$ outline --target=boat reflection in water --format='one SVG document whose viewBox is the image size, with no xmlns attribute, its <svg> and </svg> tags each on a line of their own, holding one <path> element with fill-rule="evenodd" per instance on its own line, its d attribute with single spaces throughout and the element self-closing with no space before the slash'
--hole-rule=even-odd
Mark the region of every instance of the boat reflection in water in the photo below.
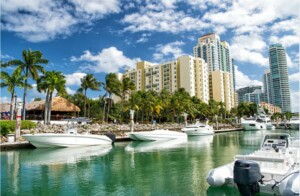
<svg viewBox="0 0 300 196">
<path fill-rule="evenodd" d="M 151 141 L 147 142 L 143 141 L 135 141 L 131 142 L 125 147 L 125 151 L 130 152 L 151 152 L 161 150 L 182 147 L 180 146 L 188 141 L 184 139 L 172 139 L 174 140 L 158 141 Z"/>
<path fill-rule="evenodd" d="M 191 147 L 208 147 L 212 144 L 214 136 L 212 135 L 207 135 L 205 136 L 196 136 L 190 137 L 189 136 L 187 145 Z"/>
<path fill-rule="evenodd" d="M 94 156 L 102 156 L 108 153 L 112 150 L 112 146 L 111 145 L 107 146 L 90 146 L 86 147 L 70 148 L 40 148 L 28 151 L 25 156 L 21 158 L 24 164 L 31 165 L 49 165 L 62 164 L 69 163 L 67 164 L 75 163 L 81 160 L 87 160 Z"/>
</svg>

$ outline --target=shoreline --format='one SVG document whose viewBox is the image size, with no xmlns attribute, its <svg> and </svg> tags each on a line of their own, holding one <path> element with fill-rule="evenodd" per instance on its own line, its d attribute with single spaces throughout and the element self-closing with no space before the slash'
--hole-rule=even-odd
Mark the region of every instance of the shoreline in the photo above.
<svg viewBox="0 0 300 196">
<path fill-rule="evenodd" d="M 5 151 L 10 150 L 18 149 L 29 148 L 36 148 L 27 141 L 21 141 L 19 142 L 5 142 L 0 144 L 0 149 Z M 215 134 L 231 132 L 236 131 L 243 131 L 243 129 L 241 128 L 233 128 L 229 129 L 225 129 L 215 130 L 214 132 Z M 117 136 L 115 142 L 133 141 L 132 139 L 127 136 Z M 144 130 L 137 130 L 140 131 L 146 131 Z M 125 131 L 128 132 L 130 131 Z M 189 136 L 192 137 L 194 136 Z M 149 131 L 151 131 L 150 129 Z M 176 131 L 178 131 L 177 129 Z"/>
</svg>

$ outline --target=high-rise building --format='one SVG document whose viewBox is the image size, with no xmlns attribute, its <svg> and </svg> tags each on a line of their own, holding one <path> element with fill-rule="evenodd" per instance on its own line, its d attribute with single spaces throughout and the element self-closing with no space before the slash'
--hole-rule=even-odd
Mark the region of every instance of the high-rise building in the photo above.
<svg viewBox="0 0 300 196">
<path fill-rule="evenodd" d="M 200 58 L 196 58 L 191 56 L 181 56 L 176 60 L 163 63 L 156 65 L 146 61 L 138 62 L 136 65 L 136 69 L 131 70 L 127 70 L 123 75 L 123 77 L 128 77 L 135 85 L 137 90 L 143 90 L 147 91 L 151 90 L 159 92 L 163 89 L 165 89 L 172 93 L 180 88 L 184 88 L 191 96 L 196 96 L 204 102 L 208 103 L 209 97 L 209 82 L 208 67 L 204 60 Z"/>
<path fill-rule="evenodd" d="M 264 102 L 272 104 L 273 102 L 272 84 L 272 80 L 270 70 L 268 69 L 269 70 L 265 70 L 263 77 L 263 96 L 264 94 L 263 98 Z"/>
<path fill-rule="evenodd" d="M 235 104 L 234 100 L 235 80 L 235 72 L 233 68 L 232 59 L 230 53 L 230 49 L 229 44 L 225 41 L 220 41 L 220 37 L 214 33 L 210 33 L 198 38 L 198 42 L 196 46 L 193 47 L 193 52 L 195 57 L 199 57 L 203 59 L 208 64 L 208 68 L 210 76 L 210 87 L 209 85 L 210 93 L 210 99 L 213 99 L 217 101 L 221 101 L 225 103 L 227 109 L 230 110 Z"/>
<path fill-rule="evenodd" d="M 257 89 L 261 90 L 260 91 L 262 90 L 262 86 L 256 85 L 258 86 L 249 86 L 242 88 L 236 90 L 236 91 L 238 95 L 238 103 L 240 103 L 244 101 L 244 95 L 248 93 L 252 93 Z"/>
<path fill-rule="evenodd" d="M 263 99 L 262 96 L 263 95 L 261 89 L 257 89 L 255 90 L 251 93 L 246 93 L 243 97 L 243 101 L 245 102 L 249 102 L 256 103 L 257 105 L 261 103 Z"/>
<path fill-rule="evenodd" d="M 291 110 L 291 103 L 290 90 L 287 65 L 286 54 L 284 47 L 280 44 L 274 44 L 269 47 L 269 62 L 272 81 L 272 86 L 273 102 L 272 104 L 277 106 L 281 108 L 282 112 L 290 112 Z"/>
</svg>

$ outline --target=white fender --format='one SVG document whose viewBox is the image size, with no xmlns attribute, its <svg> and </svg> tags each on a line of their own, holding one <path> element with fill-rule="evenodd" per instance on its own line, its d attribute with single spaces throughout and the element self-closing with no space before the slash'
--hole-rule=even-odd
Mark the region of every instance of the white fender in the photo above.
<svg viewBox="0 0 300 196">
<path fill-rule="evenodd" d="M 210 170 L 206 178 L 206 181 L 210 184 L 208 185 L 215 186 L 221 186 L 225 184 L 226 183 L 226 179 L 230 177 L 232 178 L 233 174 L 233 164 L 231 163 L 220 167 Z"/>
<path fill-rule="evenodd" d="M 298 171 L 294 171 L 296 172 L 292 174 L 281 182 L 279 186 L 279 190 L 280 194 L 284 196 L 288 196 L 299 195 L 300 185 L 299 168 Z"/>
</svg>

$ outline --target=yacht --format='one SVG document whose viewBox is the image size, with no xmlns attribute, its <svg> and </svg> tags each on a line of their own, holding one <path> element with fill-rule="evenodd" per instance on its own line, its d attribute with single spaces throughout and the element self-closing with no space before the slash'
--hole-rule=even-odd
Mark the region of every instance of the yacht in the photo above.
<svg viewBox="0 0 300 196">
<path fill-rule="evenodd" d="M 105 135 L 94 135 L 86 133 L 85 134 L 81 134 L 77 133 L 77 129 L 75 128 L 69 128 L 68 130 L 63 133 L 45 133 L 29 134 L 25 134 L 21 135 L 24 139 L 28 141 L 34 146 L 37 148 L 54 147 L 76 147 L 83 146 L 104 145 L 110 145 L 114 142 L 115 138 L 115 135 L 109 133 Z"/>
<path fill-rule="evenodd" d="M 299 130 L 299 124 L 300 122 L 299 117 L 295 117 L 291 118 L 289 122 L 288 121 L 287 126 L 291 127 L 290 128 L 290 129 Z"/>
<path fill-rule="evenodd" d="M 197 120 L 195 124 L 189 125 L 185 127 L 182 129 L 181 130 L 188 135 L 194 136 L 209 135 L 213 135 L 214 133 L 213 127 L 208 124 L 208 121 L 204 124 Z"/>
<path fill-rule="evenodd" d="M 127 133 L 128 137 L 129 137 L 134 140 L 145 141 L 158 141 L 167 140 L 178 139 L 182 139 L 187 140 L 187 134 L 176 131 L 172 131 L 168 130 L 159 129 L 157 130 L 151 131 L 147 131 L 133 132 Z"/>
<path fill-rule="evenodd" d="M 245 118 L 247 119 L 241 118 L 241 123 L 244 130 L 275 130 L 275 126 L 273 125 L 272 125 L 270 117 L 266 115 L 263 109 L 261 108 L 259 108 L 258 111 L 258 115 L 254 118 Z"/>
<path fill-rule="evenodd" d="M 278 134 L 268 134 L 263 137 L 260 147 L 260 149 L 248 155 L 236 155 L 233 162 L 211 170 L 209 172 L 206 179 L 209 185 L 216 187 L 223 186 L 232 186 L 238 188 L 242 196 L 243 195 L 255 195 L 255 193 L 265 193 L 275 195 L 299 195 L 300 182 L 299 171 L 300 156 L 299 139 L 293 141 L 289 134 L 283 133 Z"/>
</svg>

